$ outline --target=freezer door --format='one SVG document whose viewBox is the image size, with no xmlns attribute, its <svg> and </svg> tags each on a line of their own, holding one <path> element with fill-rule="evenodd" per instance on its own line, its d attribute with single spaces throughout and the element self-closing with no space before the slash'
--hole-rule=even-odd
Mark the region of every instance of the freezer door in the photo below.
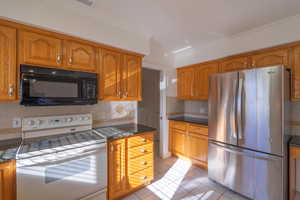
<svg viewBox="0 0 300 200">
<path fill-rule="evenodd" d="M 255 159 L 252 153 L 249 151 L 223 144 L 210 142 L 209 145 L 208 168 L 208 174 L 209 178 L 249 198 L 254 199 L 255 191 L 255 175 L 254 177 L 255 169 Z"/>
<path fill-rule="evenodd" d="M 257 78 L 255 70 L 247 70 L 239 72 L 239 83 L 237 95 L 236 114 L 237 123 L 238 137 L 238 146 L 255 150 L 257 147 L 257 129 L 256 131 L 257 123 L 257 89 L 258 85 L 256 83 Z"/>
<path fill-rule="evenodd" d="M 209 91 L 209 139 L 230 144 L 237 145 L 237 135 L 235 113 L 236 104 L 236 100 L 238 81 L 238 72 L 231 72 L 233 73 L 228 73 L 212 75 L 210 76 Z"/>
<path fill-rule="evenodd" d="M 270 67 L 266 68 L 256 69 L 257 79 L 257 150 L 268 153 L 278 155 L 283 155 L 283 138 L 284 134 L 283 131 L 284 117 L 283 113 L 284 99 L 284 67 Z"/>
<path fill-rule="evenodd" d="M 273 156 L 267 155 L 269 154 L 256 153 L 255 168 L 256 173 L 255 175 L 256 179 L 255 196 L 255 200 L 287 200 L 287 194 L 284 190 L 284 186 L 283 184 L 284 182 L 283 177 L 284 179 L 283 164 L 283 160 L 281 157 Z"/>
</svg>

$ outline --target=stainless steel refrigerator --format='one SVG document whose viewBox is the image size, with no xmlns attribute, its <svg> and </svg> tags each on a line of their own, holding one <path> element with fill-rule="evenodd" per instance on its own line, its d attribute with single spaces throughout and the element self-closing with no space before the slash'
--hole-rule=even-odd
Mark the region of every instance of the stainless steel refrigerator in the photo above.
<svg viewBox="0 0 300 200">
<path fill-rule="evenodd" d="M 209 178 L 251 199 L 260 200 L 287 200 L 287 143 L 289 138 L 288 134 L 289 128 L 288 123 L 289 91 L 289 71 L 282 66 L 276 66 L 274 67 L 262 68 L 218 74 L 210 76 L 209 101 L 209 143 L 208 166 L 208 174 Z"/>
</svg>

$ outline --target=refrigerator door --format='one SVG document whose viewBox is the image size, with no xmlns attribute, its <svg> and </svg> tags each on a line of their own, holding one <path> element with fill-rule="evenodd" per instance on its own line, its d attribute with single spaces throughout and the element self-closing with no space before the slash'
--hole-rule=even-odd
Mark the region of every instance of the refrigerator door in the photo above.
<svg viewBox="0 0 300 200">
<path fill-rule="evenodd" d="M 282 158 L 277 156 L 273 156 L 266 154 L 260 153 L 256 153 L 255 168 L 256 173 L 255 174 L 256 179 L 255 184 L 256 185 L 255 190 L 255 200 L 276 200 L 274 199 L 282 200 L 286 200 L 287 198 L 287 193 L 284 192 L 284 185 L 283 164 L 283 160 Z"/>
<path fill-rule="evenodd" d="M 280 155 L 283 156 L 283 147 L 284 129 L 283 131 L 284 121 L 283 109 L 284 103 L 284 67 L 270 67 L 266 68 L 256 69 L 257 79 L 257 146 L 256 150 L 276 155 Z"/>
<path fill-rule="evenodd" d="M 235 112 L 236 104 L 236 100 L 238 81 L 238 72 L 231 72 L 233 73 L 228 73 L 211 75 L 209 85 L 210 89 L 209 98 L 209 139 L 229 144 L 237 145 L 237 140 L 236 117 Z"/>
<path fill-rule="evenodd" d="M 249 198 L 254 199 L 255 193 L 255 161 L 254 152 L 250 151 L 219 143 L 211 142 L 209 143 L 208 170 L 208 174 L 209 178 Z"/>
<path fill-rule="evenodd" d="M 239 83 L 237 95 L 236 113 L 238 138 L 238 144 L 239 146 L 255 150 L 257 147 L 257 132 L 256 128 L 257 126 L 257 87 L 261 87 L 257 83 L 257 76 L 255 68 L 254 70 L 245 70 L 239 72 Z"/>
</svg>

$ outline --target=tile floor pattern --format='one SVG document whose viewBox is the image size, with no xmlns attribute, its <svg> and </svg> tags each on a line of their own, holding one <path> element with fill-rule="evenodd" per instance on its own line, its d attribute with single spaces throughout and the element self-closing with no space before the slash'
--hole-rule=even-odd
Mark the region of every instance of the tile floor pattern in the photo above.
<svg viewBox="0 0 300 200">
<path fill-rule="evenodd" d="M 165 159 L 155 158 L 155 179 L 153 183 L 142 189 L 122 199 L 124 200 L 248 200 L 211 181 L 208 179 L 206 171 L 200 168 L 193 166 L 187 161 L 171 157 L 172 158 Z"/>
</svg>

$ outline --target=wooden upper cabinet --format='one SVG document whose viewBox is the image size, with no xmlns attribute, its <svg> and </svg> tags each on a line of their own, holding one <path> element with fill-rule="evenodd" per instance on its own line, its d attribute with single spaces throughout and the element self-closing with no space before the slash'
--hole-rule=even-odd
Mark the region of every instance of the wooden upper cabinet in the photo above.
<svg viewBox="0 0 300 200">
<path fill-rule="evenodd" d="M 123 63 L 122 68 L 122 99 L 125 100 L 141 100 L 141 58 L 136 56 L 134 56 L 124 55 Z"/>
<path fill-rule="evenodd" d="M 243 70 L 247 69 L 249 66 L 249 58 L 247 57 L 239 57 L 235 58 L 232 58 L 224 60 L 220 62 L 220 68 L 219 68 L 221 73 L 225 72 L 229 72 Z"/>
<path fill-rule="evenodd" d="M 120 100 L 121 96 L 121 90 L 120 86 L 121 82 L 121 74 L 120 70 L 121 64 L 121 54 L 113 51 L 102 49 L 104 50 L 100 50 L 100 73 L 99 80 L 99 96 L 101 100 Z"/>
<path fill-rule="evenodd" d="M 73 41 L 65 41 L 64 44 L 66 53 L 65 54 L 65 65 L 66 67 L 71 69 L 85 71 L 92 72 L 96 72 L 97 70 L 97 49 L 93 46 L 88 45 Z"/>
<path fill-rule="evenodd" d="M 126 174 L 126 143 L 125 139 L 121 139 L 110 142 L 109 143 L 109 156 L 108 154 L 109 162 L 109 170 L 108 168 L 109 176 L 109 199 L 116 199 L 121 196 L 127 192 L 128 186 Z"/>
<path fill-rule="evenodd" d="M 17 69 L 16 62 L 16 29 L 3 26 L 0 26 L 0 101 L 16 100 L 16 76 L 17 78 L 16 71 L 16 67 Z"/>
<path fill-rule="evenodd" d="M 192 99 L 199 100 L 208 100 L 209 86 L 209 77 L 210 75 L 218 73 L 218 65 L 217 61 L 212 63 L 200 65 L 195 67 L 194 76 L 194 84 L 193 88 L 194 90 Z"/>
<path fill-rule="evenodd" d="M 282 49 L 284 50 L 279 50 L 269 51 L 258 54 L 253 55 L 252 58 L 252 67 L 256 68 L 265 67 L 269 67 L 279 65 L 283 65 L 287 67 L 289 67 L 288 58 L 288 50 L 286 49 Z"/>
<path fill-rule="evenodd" d="M 300 100 L 300 46 L 298 46 L 293 49 L 294 55 L 294 65 L 292 71 L 292 99 L 295 100 Z"/>
<path fill-rule="evenodd" d="M 16 165 L 14 160 L 10 161 L 8 161 L 6 162 L 0 163 L 0 200 L 15 200 L 16 198 Z"/>
<path fill-rule="evenodd" d="M 193 94 L 192 95 L 193 89 L 194 70 L 193 68 L 186 68 L 182 69 L 178 69 L 177 72 L 177 98 L 183 100 L 187 100 L 192 98 Z"/>
<path fill-rule="evenodd" d="M 60 67 L 62 66 L 63 53 L 62 52 L 62 40 L 52 37 L 44 35 L 26 31 L 20 31 L 19 40 L 19 47 L 20 63 L 28 64 L 45 66 Z"/>
</svg>

